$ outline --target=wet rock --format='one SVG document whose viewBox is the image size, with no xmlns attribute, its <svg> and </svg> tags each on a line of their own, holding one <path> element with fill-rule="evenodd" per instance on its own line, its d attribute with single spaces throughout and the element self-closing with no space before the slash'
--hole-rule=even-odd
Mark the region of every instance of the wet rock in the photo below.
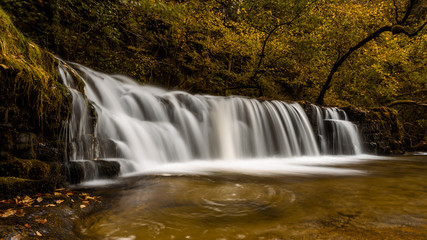
<svg viewBox="0 0 427 240">
<path fill-rule="evenodd" d="M 118 176 L 120 172 L 120 165 L 118 162 L 112 161 L 101 160 L 97 160 L 98 173 L 100 178 L 114 178 Z"/>
<path fill-rule="evenodd" d="M 32 159 L 36 158 L 37 141 L 37 137 L 35 133 L 29 132 L 25 132 L 21 133 L 17 133 L 15 136 L 14 143 L 14 147 L 13 149 L 16 157 L 27 159 Z"/>
<path fill-rule="evenodd" d="M 45 163 L 38 160 L 30 159 L 32 160 L 15 158 L 10 160 L 6 161 L 0 163 L 0 177 L 15 177 L 36 180 L 47 180 L 50 175 L 50 169 L 49 165 Z"/>
<path fill-rule="evenodd" d="M 85 170 L 83 165 L 79 162 L 72 161 L 65 165 L 66 171 L 66 175 L 67 181 L 71 184 L 77 184 L 83 181 L 85 177 Z"/>
<path fill-rule="evenodd" d="M 66 173 L 69 184 L 77 184 L 81 182 L 96 179 L 109 179 L 114 178 L 118 176 L 120 172 L 120 165 L 117 161 L 97 160 L 83 160 L 79 161 L 71 161 L 67 164 L 66 169 Z"/>
<path fill-rule="evenodd" d="M 422 142 L 421 142 L 417 144 L 413 147 L 412 151 L 427 152 L 427 140 Z"/>
<path fill-rule="evenodd" d="M 397 117 L 397 112 L 390 108 L 383 107 L 364 110 L 350 107 L 342 108 L 347 113 L 348 119 L 358 125 L 364 147 L 364 151 L 369 153 L 382 155 L 399 154 L 404 152 L 403 139 L 403 132 L 401 124 Z"/>
<path fill-rule="evenodd" d="M 5 199 L 12 198 L 16 196 L 22 196 L 40 193 L 53 192 L 56 186 L 53 182 L 45 180 L 37 180 L 27 179 L 12 177 L 0 177 L 0 199 Z"/>
<path fill-rule="evenodd" d="M 65 146 L 64 142 L 57 140 L 59 141 L 49 142 L 40 142 L 38 143 L 37 154 L 37 159 L 38 159 L 45 162 L 55 162 L 60 163 L 64 161 Z"/>
</svg>

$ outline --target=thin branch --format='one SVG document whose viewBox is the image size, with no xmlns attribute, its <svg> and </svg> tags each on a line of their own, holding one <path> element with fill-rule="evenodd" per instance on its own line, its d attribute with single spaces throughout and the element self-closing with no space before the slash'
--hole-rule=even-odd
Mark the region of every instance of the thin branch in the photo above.
<svg viewBox="0 0 427 240">
<path fill-rule="evenodd" d="M 256 77 L 260 72 L 260 68 L 265 56 L 265 51 L 267 43 L 270 38 L 276 30 L 283 26 L 290 26 L 294 21 L 300 17 L 303 12 L 304 11 L 310 6 L 316 2 L 318 0 L 315 0 L 301 8 L 299 10 L 290 21 L 286 22 L 276 25 L 273 29 L 269 31 L 266 38 L 264 39 L 261 51 L 259 60 L 256 68 L 255 69 L 254 74 L 249 78 L 251 81 L 255 81 L 260 76 Z"/>
<path fill-rule="evenodd" d="M 396 101 L 395 101 L 387 105 L 387 107 L 391 107 L 397 105 L 414 105 L 422 107 L 426 107 L 427 109 L 427 103 L 422 103 L 411 100 L 398 100 Z"/>
<path fill-rule="evenodd" d="M 396 4 L 396 2 L 397 1 L 393 0 L 393 4 L 395 9 L 395 19 L 397 24 L 401 24 L 401 23 L 398 18 L 399 18 L 398 12 L 398 8 Z"/>
<path fill-rule="evenodd" d="M 410 3 L 407 8 L 405 15 L 400 22 L 400 24 L 404 24 L 410 15 L 412 10 L 414 6 L 417 1 L 418 0 L 410 0 Z"/>
<path fill-rule="evenodd" d="M 245 85 L 242 85 L 234 87 L 228 87 L 224 89 L 229 90 L 244 89 L 259 89 L 259 86 Z"/>
<path fill-rule="evenodd" d="M 403 33 L 410 37 L 414 37 L 415 36 L 427 25 L 427 21 L 425 22 L 424 23 L 424 24 L 420 26 L 420 28 L 416 30 L 416 31 L 411 34 L 409 34 L 405 32 Z"/>
</svg>

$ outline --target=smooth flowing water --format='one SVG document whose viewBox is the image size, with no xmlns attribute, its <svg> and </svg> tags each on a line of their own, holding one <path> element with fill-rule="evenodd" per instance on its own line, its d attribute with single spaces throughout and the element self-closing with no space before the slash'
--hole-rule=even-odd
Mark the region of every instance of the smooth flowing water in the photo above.
<svg viewBox="0 0 427 240">
<path fill-rule="evenodd" d="M 243 170 L 226 166 L 219 167 L 202 163 L 190 166 L 184 164 L 166 168 L 155 173 L 136 176 L 120 179 L 115 184 L 90 187 L 86 189 L 102 196 L 104 207 L 90 214 L 82 220 L 77 230 L 83 239 L 334 239 L 427 239 L 427 155 L 414 156 L 382 157 L 367 156 L 351 157 L 322 157 L 297 159 L 302 163 L 277 159 L 269 161 L 255 173 L 250 168 Z M 281 171 L 287 167 L 291 168 L 288 174 Z M 174 174 L 166 173 L 175 168 Z"/>
<path fill-rule="evenodd" d="M 316 156 L 330 154 L 358 154 L 362 152 L 356 125 L 347 120 L 345 112 L 336 108 L 324 108 L 314 105 L 307 105 L 305 111 L 300 104 L 277 101 L 265 101 L 235 96 L 226 97 L 202 95 L 194 95 L 179 91 L 168 91 L 150 86 L 141 85 L 124 76 L 101 73 L 77 64 L 69 64 L 59 61 L 59 75 L 63 82 L 69 89 L 73 98 L 73 110 L 67 129 L 68 156 L 70 161 L 76 161 L 84 166 L 89 166 L 88 162 L 98 159 L 118 161 L 121 165 L 121 174 L 149 171 L 169 163 L 189 162 L 202 160 L 207 161 L 227 160 L 231 162 L 235 161 L 271 158 L 288 158 L 304 156 Z M 87 174 L 86 180 L 97 177 L 93 172 Z M 307 116 L 308 109 L 312 109 L 312 117 Z"/>
</svg>

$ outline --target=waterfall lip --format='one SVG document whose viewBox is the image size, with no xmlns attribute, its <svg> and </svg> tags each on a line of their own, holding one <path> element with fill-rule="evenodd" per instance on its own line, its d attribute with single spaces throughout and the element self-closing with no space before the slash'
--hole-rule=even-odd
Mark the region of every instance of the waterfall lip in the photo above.
<svg viewBox="0 0 427 240">
<path fill-rule="evenodd" d="M 306 156 L 302 157 L 258 159 L 222 160 L 224 159 L 213 161 L 209 160 L 193 160 L 190 162 L 164 164 L 153 168 L 138 172 L 135 172 L 123 175 L 123 177 L 129 177 L 147 175 L 174 176 L 187 175 L 205 175 L 228 174 L 237 174 L 268 177 L 294 175 L 308 176 L 321 175 L 362 175 L 367 173 L 363 171 L 347 168 L 339 168 L 334 166 L 353 164 L 356 165 L 370 159 L 369 155 L 356 156 L 343 158 L 342 156 L 318 156 L 312 157 Z"/>
<path fill-rule="evenodd" d="M 385 156 L 381 156 L 365 154 L 350 156 L 331 155 L 310 157 L 310 156 L 286 158 L 224 160 L 222 159 L 213 161 L 201 160 L 195 160 L 190 162 L 170 163 L 151 168 L 152 169 L 130 172 L 122 175 L 115 179 L 95 179 L 82 182 L 73 186 L 74 188 L 85 187 L 106 187 L 123 184 L 129 180 L 150 177 L 175 177 L 198 176 L 206 176 L 237 175 L 259 177 L 274 177 L 299 176 L 304 177 L 327 176 L 357 176 L 370 174 L 370 172 L 349 168 L 349 165 L 355 165 L 362 164 L 367 161 L 376 160 L 390 160 Z M 105 159 L 104 160 L 114 161 L 118 159 Z M 347 168 L 340 168 L 343 164 Z M 91 161 L 89 160 L 77 160 L 80 161 Z"/>
</svg>

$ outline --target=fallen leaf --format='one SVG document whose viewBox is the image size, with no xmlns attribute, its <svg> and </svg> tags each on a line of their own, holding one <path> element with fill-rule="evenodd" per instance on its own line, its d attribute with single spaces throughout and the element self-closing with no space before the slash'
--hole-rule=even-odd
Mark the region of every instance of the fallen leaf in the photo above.
<svg viewBox="0 0 427 240">
<path fill-rule="evenodd" d="M 56 189 L 56 191 L 62 191 L 66 189 L 64 188 L 58 188 L 60 189 Z"/>
<path fill-rule="evenodd" d="M 41 224 L 45 224 L 47 221 L 47 219 L 35 219 L 34 221 L 37 223 Z"/>
<path fill-rule="evenodd" d="M 38 236 L 42 236 L 42 234 L 40 232 L 36 231 L 36 235 Z"/>
<path fill-rule="evenodd" d="M 87 206 L 85 205 L 80 205 L 80 208 L 85 208 Z"/>
<path fill-rule="evenodd" d="M 42 200 L 43 202 L 43 198 L 41 197 L 39 197 L 35 200 L 40 203 Z"/>
<path fill-rule="evenodd" d="M 3 219 L 4 218 L 14 215 L 16 212 L 16 210 L 11 209 L 7 209 L 9 210 L 5 210 L 7 211 L 1 214 L 0 215 Z"/>
<path fill-rule="evenodd" d="M 48 205 L 44 205 L 44 207 L 55 207 L 57 205 L 53 204 L 46 204 Z"/>
<path fill-rule="evenodd" d="M 22 238 L 20 234 L 18 234 L 12 237 L 11 236 L 11 240 L 21 240 Z"/>
<path fill-rule="evenodd" d="M 90 201 L 82 201 L 83 204 L 87 204 L 88 206 L 89 202 Z"/>
<path fill-rule="evenodd" d="M 56 200 L 56 204 L 60 204 L 65 201 L 63 200 Z"/>
<path fill-rule="evenodd" d="M 24 210 L 22 209 L 20 209 L 16 211 L 15 215 L 19 217 L 23 217 L 25 214 Z"/>
<path fill-rule="evenodd" d="M 66 195 L 69 196 L 74 194 L 71 192 L 67 192 Z"/>
<path fill-rule="evenodd" d="M 34 196 L 39 197 L 44 195 L 42 193 L 38 193 Z"/>
<path fill-rule="evenodd" d="M 62 194 L 58 192 L 54 192 L 54 196 L 61 196 Z"/>
<path fill-rule="evenodd" d="M 30 225 L 26 223 L 24 226 L 27 228 L 31 228 L 31 226 Z"/>
</svg>

